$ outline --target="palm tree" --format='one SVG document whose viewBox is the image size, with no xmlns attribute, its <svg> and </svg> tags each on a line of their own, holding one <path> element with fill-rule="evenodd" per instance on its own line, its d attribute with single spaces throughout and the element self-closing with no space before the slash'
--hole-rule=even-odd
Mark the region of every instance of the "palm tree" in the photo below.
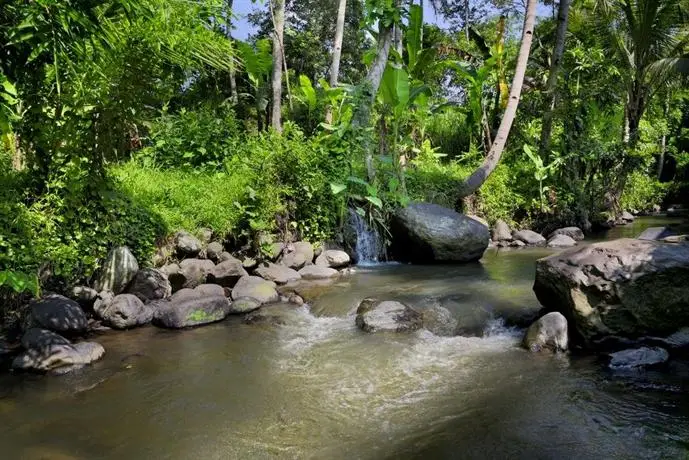
<svg viewBox="0 0 689 460">
<path fill-rule="evenodd" d="M 274 25 L 273 50 L 273 63 L 272 86 L 273 95 L 272 100 L 272 112 L 271 123 L 274 130 L 282 133 L 281 112 L 282 84 L 282 77 L 284 50 L 283 47 L 285 7 L 285 0 L 271 0 L 270 6 Z"/>
<path fill-rule="evenodd" d="M 535 23 L 537 0 L 528 0 L 526 8 L 525 20 L 522 35 L 521 43 L 509 97 L 505 111 L 491 148 L 481 166 L 468 177 L 460 187 L 460 198 L 467 197 L 480 188 L 499 163 L 502 154 L 512 125 L 516 115 L 527 65 L 529 58 Z"/>
<path fill-rule="evenodd" d="M 338 85 L 339 72 L 344 32 L 345 17 L 347 0 L 339 0 L 334 43 L 333 50 L 332 62 L 329 73 L 329 83 L 330 87 L 334 88 Z M 332 123 L 332 109 L 329 105 L 326 110 L 326 123 Z"/>
<path fill-rule="evenodd" d="M 560 0 L 557 18 L 558 24 L 556 34 L 555 44 L 552 55 L 550 70 L 545 90 L 546 104 L 543 116 L 540 143 L 540 156 L 545 159 L 549 155 L 554 111 L 557 97 L 556 93 L 558 76 L 562 65 L 562 60 L 565 48 L 565 41 L 567 30 L 569 11 L 571 0 Z"/>
<path fill-rule="evenodd" d="M 629 147 L 634 147 L 638 141 L 640 121 L 653 96 L 678 70 L 689 71 L 689 25 L 688 18 L 689 4 L 688 0 L 599 0 L 599 6 L 603 12 L 602 23 L 608 47 L 615 53 L 621 69 L 626 92 L 625 113 L 625 123 L 623 135 L 624 143 Z"/>
</svg>

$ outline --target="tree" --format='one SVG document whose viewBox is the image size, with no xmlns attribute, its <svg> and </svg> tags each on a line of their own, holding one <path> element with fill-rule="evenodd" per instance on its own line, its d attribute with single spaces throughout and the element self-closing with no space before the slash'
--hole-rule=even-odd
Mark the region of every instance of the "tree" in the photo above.
<svg viewBox="0 0 689 460">
<path fill-rule="evenodd" d="M 273 63 L 272 86 L 272 114 L 271 121 L 273 129 L 278 132 L 282 132 L 281 113 L 282 85 L 282 76 L 284 52 L 283 44 L 285 12 L 285 4 L 284 0 L 271 0 L 271 13 L 273 17 L 274 28 L 273 47 Z"/>
<path fill-rule="evenodd" d="M 229 71 L 229 77 L 231 97 L 233 105 L 238 103 L 238 96 L 236 78 L 236 70 L 234 64 L 233 64 Z M 227 0 L 227 34 L 228 40 L 232 41 L 232 23 L 231 23 L 233 7 L 234 0 Z"/>
<path fill-rule="evenodd" d="M 550 150 L 553 116 L 557 98 L 556 90 L 558 77 L 561 70 L 566 38 L 570 4 L 570 0 L 560 0 L 557 19 L 558 23 L 557 28 L 555 42 L 551 59 L 550 70 L 545 89 L 545 107 L 543 116 L 540 143 L 540 157 L 547 158 Z"/>
<path fill-rule="evenodd" d="M 331 88 L 335 88 L 338 83 L 340 63 L 342 51 L 342 44 L 344 33 L 345 17 L 347 0 L 339 0 L 334 43 L 333 45 L 332 62 L 329 73 L 329 84 Z M 332 123 L 332 110 L 330 106 L 326 110 L 326 123 Z"/>
<path fill-rule="evenodd" d="M 470 195 L 480 188 L 499 163 L 502 154 L 512 125 L 514 121 L 518 107 L 532 42 L 535 23 L 537 0 L 527 0 L 525 19 L 520 47 L 508 102 L 502 119 L 491 148 L 481 166 L 468 177 L 460 187 L 459 193 L 462 198 Z"/>
</svg>

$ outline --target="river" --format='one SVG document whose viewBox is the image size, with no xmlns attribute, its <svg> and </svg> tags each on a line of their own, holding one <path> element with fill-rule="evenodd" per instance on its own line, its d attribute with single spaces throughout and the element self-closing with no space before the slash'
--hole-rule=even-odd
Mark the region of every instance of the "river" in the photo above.
<svg viewBox="0 0 689 460">
<path fill-rule="evenodd" d="M 523 330 L 511 325 L 540 308 L 532 292 L 535 260 L 552 252 L 546 249 L 489 250 L 480 263 L 460 266 L 412 266 L 392 264 L 359 268 L 317 297 L 309 308 L 278 304 L 264 309 L 275 321 L 246 324 L 238 316 L 214 325 L 180 332 L 150 328 L 105 334 L 96 338 L 108 350 L 103 360 L 75 374 L 58 377 L 0 375 L 0 458 L 7 459 L 430 459 L 520 459 L 689 458 L 689 362 L 674 361 L 668 370 L 613 374 L 595 357 L 527 353 L 518 346 Z M 438 337 L 424 330 L 410 334 L 366 334 L 355 328 L 353 313 L 359 301 L 368 296 L 405 301 L 421 309 L 438 304 L 450 309 L 459 320 L 464 336 Z M 668 221 L 648 218 L 612 231 L 612 237 L 634 235 L 647 226 Z"/>
</svg>

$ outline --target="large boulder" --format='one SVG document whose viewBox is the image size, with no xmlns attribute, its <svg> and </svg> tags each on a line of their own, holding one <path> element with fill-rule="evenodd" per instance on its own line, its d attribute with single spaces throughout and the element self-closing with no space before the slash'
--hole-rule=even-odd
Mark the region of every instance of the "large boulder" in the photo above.
<svg viewBox="0 0 689 460">
<path fill-rule="evenodd" d="M 549 350 L 554 352 L 561 351 L 566 351 L 568 348 L 568 324 L 566 318 L 560 313 L 554 311 L 543 316 L 534 322 L 528 329 L 522 342 L 524 347 L 533 352 L 538 352 L 544 350 Z"/>
<path fill-rule="evenodd" d="M 241 297 L 232 301 L 231 305 L 230 314 L 242 314 L 251 312 L 261 307 L 262 303 L 258 300 L 254 298 L 250 297 Z"/>
<path fill-rule="evenodd" d="M 520 230 L 513 233 L 514 240 L 521 241 L 527 245 L 538 246 L 544 246 L 546 243 L 546 239 L 542 235 L 531 230 Z"/>
<path fill-rule="evenodd" d="M 96 291 L 108 290 L 118 294 L 124 291 L 127 286 L 139 270 L 139 266 L 136 259 L 129 249 L 125 245 L 111 249 L 101 269 L 100 274 L 94 286 Z"/>
<path fill-rule="evenodd" d="M 222 292 L 222 288 L 218 286 L 220 291 L 213 293 L 206 289 L 202 285 L 194 289 L 185 288 L 177 292 L 169 299 L 154 302 L 154 324 L 164 327 L 177 329 L 202 325 L 223 320 L 230 312 L 230 302 Z"/>
<path fill-rule="evenodd" d="M 549 240 L 553 238 L 558 235 L 565 235 L 571 238 L 576 241 L 580 241 L 584 240 L 585 236 L 582 230 L 578 227 L 571 226 L 573 227 L 566 227 L 558 229 L 552 232 L 548 237 Z"/>
<path fill-rule="evenodd" d="M 13 369 L 41 372 L 49 372 L 59 374 L 70 372 L 101 358 L 105 352 L 102 346 L 94 342 L 85 342 L 74 344 L 57 334 L 46 330 L 33 328 L 27 331 L 22 338 L 21 342 L 25 351 L 16 357 L 12 364 Z"/>
<path fill-rule="evenodd" d="M 301 241 L 303 242 L 297 242 L 286 246 L 283 252 L 283 255 L 280 263 L 295 270 L 299 270 L 305 266 L 313 263 L 314 255 L 314 251 L 313 247 L 310 243 Z"/>
<path fill-rule="evenodd" d="M 236 300 L 245 297 L 249 297 L 258 300 L 261 304 L 265 303 L 276 302 L 279 298 L 278 292 L 276 290 L 276 285 L 274 282 L 265 280 L 263 278 L 256 276 L 244 276 L 237 282 L 232 291 L 232 298 Z"/>
<path fill-rule="evenodd" d="M 394 301 L 380 301 L 375 299 L 367 298 L 362 301 L 357 309 L 355 322 L 357 326 L 366 332 L 407 332 L 416 330 L 422 327 L 423 322 L 421 313 L 400 302 Z"/>
<path fill-rule="evenodd" d="M 186 259 L 181 261 L 179 265 L 180 269 L 180 273 L 183 277 L 182 288 L 188 288 L 192 289 L 206 282 L 208 274 L 215 268 L 215 264 L 211 261 L 206 259 L 197 259 L 193 258 L 191 259 Z"/>
<path fill-rule="evenodd" d="M 456 334 L 457 329 L 459 322 L 447 308 L 441 306 L 435 305 L 424 310 L 422 314 L 423 327 L 438 336 L 452 336 Z"/>
<path fill-rule="evenodd" d="M 572 238 L 564 234 L 557 234 L 548 240 L 547 245 L 548 247 L 559 248 L 567 248 L 571 247 L 576 246 L 577 242 Z"/>
<path fill-rule="evenodd" d="M 628 223 L 633 222 L 635 219 L 634 215 L 627 211 L 625 211 L 621 214 L 620 219 L 622 221 Z"/>
<path fill-rule="evenodd" d="M 391 250 L 397 260 L 416 263 L 454 263 L 474 261 L 480 259 L 488 246 L 490 238 L 488 227 L 467 216 L 435 204 L 425 203 L 413 203 L 399 210 L 394 216 L 391 222 L 392 243 Z"/>
<path fill-rule="evenodd" d="M 613 369 L 623 370 L 628 369 L 633 369 L 653 366 L 665 363 L 669 358 L 669 354 L 665 349 L 658 347 L 638 347 L 640 348 L 629 349 L 616 352 L 610 354 L 610 358 L 609 367 Z"/>
<path fill-rule="evenodd" d="M 211 283 L 217 284 L 221 286 L 230 288 L 234 287 L 238 280 L 242 277 L 248 274 L 244 268 L 242 262 L 237 259 L 234 258 L 226 260 L 213 267 L 208 273 L 207 280 Z"/>
<path fill-rule="evenodd" d="M 646 229 L 636 237 L 638 238 L 636 239 L 653 241 L 656 240 L 662 240 L 667 237 L 675 235 L 673 231 L 667 227 L 650 227 Z"/>
<path fill-rule="evenodd" d="M 188 257 L 196 257 L 201 251 L 203 246 L 200 240 L 186 231 L 180 231 L 176 233 L 174 241 L 176 251 L 179 257 L 183 258 Z"/>
<path fill-rule="evenodd" d="M 339 273 L 336 269 L 324 266 L 310 265 L 303 268 L 298 272 L 302 279 L 310 280 L 319 279 L 327 279 L 335 277 L 339 275 Z"/>
<path fill-rule="evenodd" d="M 31 303 L 30 305 L 31 315 L 33 322 L 43 328 L 60 333 L 71 334 L 77 334 L 86 330 L 88 326 L 88 318 L 80 306 L 77 302 L 61 295 L 55 294 L 51 294 Z"/>
<path fill-rule="evenodd" d="M 208 244 L 206 249 L 206 253 L 207 257 L 215 262 L 219 261 L 220 256 L 224 251 L 223 245 L 219 242 L 215 241 Z"/>
<path fill-rule="evenodd" d="M 132 294 L 120 294 L 107 301 L 94 303 L 94 310 L 97 316 L 108 326 L 117 329 L 127 329 L 143 325 L 150 323 L 153 317 L 153 310 L 149 305 L 145 305 L 138 297 Z"/>
<path fill-rule="evenodd" d="M 127 292 L 136 296 L 144 303 L 169 297 L 172 293 L 172 287 L 167 275 L 160 270 L 150 268 L 146 268 L 138 271 L 128 288 Z"/>
<path fill-rule="evenodd" d="M 297 271 L 286 266 L 270 263 L 258 267 L 254 272 L 266 280 L 275 282 L 277 284 L 284 284 L 301 279 L 301 277 Z"/>
<path fill-rule="evenodd" d="M 319 266 L 331 268 L 339 268 L 346 267 L 351 264 L 351 259 L 349 255 L 344 251 L 331 249 L 322 251 L 320 255 L 316 259 L 315 264 Z"/>
<path fill-rule="evenodd" d="M 682 327 L 689 326 L 689 291 L 685 282 L 689 279 L 689 245 L 683 244 L 675 245 L 658 242 L 632 239 L 621 239 L 568 250 L 537 261 L 534 290 L 541 304 L 548 310 L 561 312 L 569 321 L 570 335 L 593 349 L 597 340 L 610 336 L 633 338 L 644 336 L 664 336 L 672 333 Z"/>
<path fill-rule="evenodd" d="M 513 239 L 512 235 L 512 231 L 509 226 L 504 220 L 498 219 L 494 225 L 492 231 L 492 237 L 493 241 L 510 241 Z"/>
</svg>

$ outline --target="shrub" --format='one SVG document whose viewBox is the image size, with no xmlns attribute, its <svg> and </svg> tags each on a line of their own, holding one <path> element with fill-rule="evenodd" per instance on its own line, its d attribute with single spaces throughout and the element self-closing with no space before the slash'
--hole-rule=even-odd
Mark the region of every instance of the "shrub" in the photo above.
<svg viewBox="0 0 689 460">
<path fill-rule="evenodd" d="M 627 179 L 621 199 L 621 204 L 623 209 L 627 210 L 650 211 L 654 205 L 661 203 L 668 191 L 668 184 L 661 183 L 656 179 L 641 171 L 634 171 Z"/>
</svg>

